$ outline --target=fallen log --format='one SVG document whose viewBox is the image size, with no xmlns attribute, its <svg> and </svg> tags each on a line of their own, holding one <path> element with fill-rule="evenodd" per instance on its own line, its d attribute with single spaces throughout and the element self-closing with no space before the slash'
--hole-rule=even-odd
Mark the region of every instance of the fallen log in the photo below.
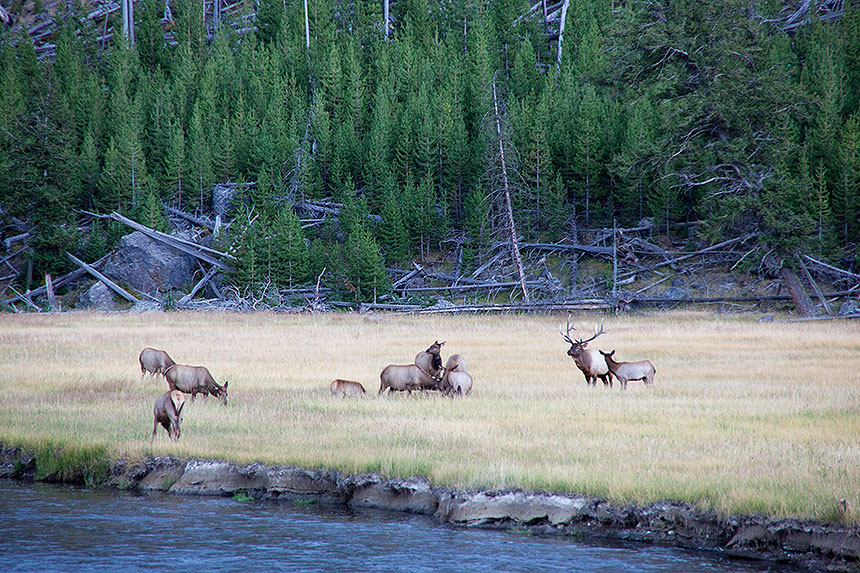
<svg viewBox="0 0 860 573">
<path fill-rule="evenodd" d="M 217 267 L 213 266 L 210 269 L 198 283 L 196 283 L 189 293 L 184 296 L 178 301 L 177 306 L 182 306 L 191 300 L 197 292 L 207 284 L 214 276 L 219 271 Z"/>
<path fill-rule="evenodd" d="M 841 269 L 823 262 L 815 259 L 807 255 L 802 255 L 803 258 L 812 263 L 818 265 L 835 273 L 847 276 L 856 279 L 860 279 L 860 275 L 852 272 Z"/>
<path fill-rule="evenodd" d="M 36 310 L 37 312 L 41 312 L 41 308 L 34 304 L 30 297 L 30 293 L 26 292 L 23 294 L 19 293 L 15 288 L 10 285 L 7 285 L 9 289 L 13 291 L 17 296 L 13 301 L 20 300 L 24 302 L 29 306 Z"/>
<path fill-rule="evenodd" d="M 113 290 L 118 294 L 127 300 L 133 303 L 139 302 L 139 299 L 99 272 L 83 261 L 66 251 L 67 256 L 69 257 L 71 261 L 85 270 L 101 282 Z"/>
<path fill-rule="evenodd" d="M 658 263 L 654 265 L 635 270 L 625 272 L 617 277 L 621 279 L 636 275 L 644 270 L 652 270 L 661 267 L 671 265 L 684 260 L 697 256 L 717 251 L 728 245 L 748 240 L 757 236 L 757 232 L 740 237 L 737 237 L 688 254 L 664 261 Z"/>
<path fill-rule="evenodd" d="M 54 311 L 59 309 L 53 287 L 52 280 L 50 273 L 45 275 L 46 288 L 46 292 L 49 306 L 50 310 Z"/>
<path fill-rule="evenodd" d="M 159 241 L 226 271 L 232 270 L 231 267 L 207 253 L 210 253 L 218 256 L 233 259 L 237 259 L 234 256 L 188 241 L 159 232 L 134 221 L 118 213 L 114 212 L 107 216 L 95 215 L 99 217 L 106 217 L 115 220 L 143 233 L 153 239 Z"/>
<path fill-rule="evenodd" d="M 610 311 L 615 308 L 607 301 L 599 299 L 584 299 L 579 301 L 561 302 L 533 303 L 487 304 L 464 305 L 436 308 L 432 307 L 408 312 L 416 314 L 454 314 L 470 312 L 539 312 L 544 313 L 558 311 L 570 312 L 575 311 Z"/>
<path fill-rule="evenodd" d="M 194 216 L 186 213 L 178 209 L 172 208 L 174 207 L 165 206 L 165 208 L 169 214 L 182 218 L 199 226 L 207 228 L 213 232 L 215 229 L 215 223 L 205 218 Z"/>
<path fill-rule="evenodd" d="M 478 284 L 457 285 L 453 285 L 433 287 L 419 287 L 396 289 L 400 292 L 409 293 L 444 291 L 457 291 L 482 290 L 489 290 L 513 288 L 517 288 L 521 287 L 521 283 L 518 281 L 502 283 L 486 282 Z M 528 288 L 537 289 L 543 286 L 543 281 L 528 281 L 525 283 Z"/>
<path fill-rule="evenodd" d="M 57 279 L 52 281 L 52 284 L 55 289 L 67 283 L 71 282 L 80 278 L 87 274 L 86 270 L 81 267 Z M 41 287 L 25 293 L 31 297 L 46 294 L 46 287 Z M 2 301 L 6 304 L 11 304 L 21 299 L 21 294 L 11 299 L 9 299 Z M 108 258 L 105 256 L 90 265 L 91 267 L 96 268 Z"/>
<path fill-rule="evenodd" d="M 823 295 L 818 285 L 814 279 L 800 256 L 796 255 L 796 257 L 807 280 L 813 290 L 824 308 L 825 314 L 830 315 L 832 314 L 828 301 Z"/>
</svg>

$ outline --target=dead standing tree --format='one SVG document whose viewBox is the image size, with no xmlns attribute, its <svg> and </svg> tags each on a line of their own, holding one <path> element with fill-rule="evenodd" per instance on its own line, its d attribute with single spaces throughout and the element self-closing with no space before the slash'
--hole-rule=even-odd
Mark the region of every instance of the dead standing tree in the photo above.
<svg viewBox="0 0 860 573">
<path fill-rule="evenodd" d="M 516 155 L 508 134 L 510 130 L 504 105 L 496 80 L 497 72 L 493 77 L 490 88 L 490 110 L 485 119 L 488 140 L 492 141 L 492 145 L 484 146 L 488 153 L 486 158 L 489 178 L 492 184 L 493 205 L 495 211 L 499 210 L 498 204 L 501 203 L 503 227 L 510 240 L 512 258 L 517 269 L 519 285 L 525 301 L 529 300 L 514 217 L 511 196 L 513 184 L 508 171 L 515 172 L 513 161 Z"/>
</svg>

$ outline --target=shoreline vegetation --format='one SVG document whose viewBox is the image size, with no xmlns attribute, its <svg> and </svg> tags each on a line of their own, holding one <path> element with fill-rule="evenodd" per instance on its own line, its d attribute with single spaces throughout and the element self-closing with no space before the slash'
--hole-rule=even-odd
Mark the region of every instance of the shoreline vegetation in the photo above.
<svg viewBox="0 0 860 573">
<path fill-rule="evenodd" d="M 657 503 L 682 509 L 676 518 L 691 523 L 706 515 L 721 533 L 710 541 L 688 532 L 694 545 L 809 565 L 808 557 L 854 571 L 858 566 L 860 467 L 857 420 L 860 409 L 860 325 L 852 321 L 759 323 L 746 316 L 724 316 L 689 312 L 607 318 L 598 346 L 624 360 L 650 359 L 658 369 L 652 389 L 632 381 L 627 389 L 587 387 L 558 331 L 561 315 L 472 317 L 335 314 L 310 315 L 171 312 L 0 316 L 0 360 L 5 370 L 0 382 L 0 443 L 34 456 L 34 467 L 6 458 L 3 475 L 29 471 L 34 479 L 98 485 L 117 475 L 117 468 L 146 468 L 161 459 L 185 466 L 193 460 L 223 460 L 239 469 L 293 467 L 336 473 L 345 484 L 369 475 L 380 484 L 423 482 L 429 492 L 474 492 L 470 496 L 542 492 L 565 499 L 584 499 L 590 515 L 558 526 L 544 518 L 526 519 L 522 524 L 656 542 L 673 542 L 668 532 L 691 529 L 675 525 L 661 529 L 642 516 Z M 230 379 L 229 406 L 201 398 L 184 406 L 181 441 L 171 444 L 162 428 L 151 445 L 152 404 L 167 385 L 161 377 L 141 377 L 136 355 L 147 345 L 167 350 L 176 362 L 206 366 L 218 382 Z M 475 383 L 471 398 L 449 399 L 434 393 L 376 397 L 379 372 L 388 364 L 406 364 L 434 340 L 446 340 L 442 359 L 456 352 L 465 356 Z M 358 380 L 369 392 L 363 399 L 332 398 L 327 385 L 335 378 Z M 599 315 L 578 315 L 571 320 L 581 334 L 590 335 Z M 602 526 L 596 510 L 614 508 Z"/>
</svg>

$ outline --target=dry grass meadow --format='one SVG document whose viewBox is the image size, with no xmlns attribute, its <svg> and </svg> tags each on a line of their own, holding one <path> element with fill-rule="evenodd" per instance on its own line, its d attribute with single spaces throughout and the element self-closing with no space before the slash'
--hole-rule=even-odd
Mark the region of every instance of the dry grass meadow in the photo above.
<svg viewBox="0 0 860 573">
<path fill-rule="evenodd" d="M 472 488 L 521 488 L 601 495 L 618 502 L 687 501 L 725 513 L 751 513 L 857 523 L 860 504 L 860 322 L 757 323 L 750 317 L 666 312 L 644 317 L 608 317 L 599 348 L 616 349 L 619 360 L 651 359 L 658 369 L 653 389 L 632 381 L 628 389 L 587 387 L 557 330 L 565 316 L 426 317 L 390 315 L 368 318 L 353 314 L 310 315 L 202 313 L 105 314 L 71 313 L 55 315 L 0 315 L 0 443 L 31 446 L 47 443 L 104 448 L 112 458 L 167 454 L 338 469 L 346 473 L 378 471 L 389 477 L 423 475 L 436 484 Z M 163 378 L 141 378 L 137 357 L 144 346 L 166 349 L 179 364 L 206 365 L 219 383 L 229 378 L 229 405 L 225 408 L 212 398 L 186 404 L 181 440 L 174 445 L 160 426 L 154 444 L 150 444 L 153 402 L 167 388 Z M 475 381 L 472 397 L 454 400 L 434 394 L 377 398 L 380 370 L 389 363 L 407 363 L 436 339 L 445 340 L 443 359 L 455 352 L 464 355 Z M 327 388 L 334 377 L 360 381 L 369 392 L 365 399 L 335 399 Z M 579 331 L 588 334 L 599 316 L 574 316 Z"/>
</svg>

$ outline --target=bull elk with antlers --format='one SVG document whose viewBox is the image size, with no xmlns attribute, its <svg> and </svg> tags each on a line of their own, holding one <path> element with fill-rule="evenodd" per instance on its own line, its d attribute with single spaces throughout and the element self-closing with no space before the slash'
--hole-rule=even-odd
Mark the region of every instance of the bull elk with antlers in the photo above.
<svg viewBox="0 0 860 573">
<path fill-rule="evenodd" d="M 603 355 L 597 350 L 587 349 L 587 344 L 605 332 L 602 320 L 599 331 L 595 330 L 594 335 L 586 340 L 570 338 L 570 331 L 576 329 L 570 325 L 570 315 L 568 315 L 567 328 L 566 332 L 560 331 L 565 341 L 571 345 L 567 353 L 574 361 L 576 365 L 584 375 L 588 385 L 595 384 L 599 377 L 605 385 L 612 386 L 612 374 Z"/>
</svg>

